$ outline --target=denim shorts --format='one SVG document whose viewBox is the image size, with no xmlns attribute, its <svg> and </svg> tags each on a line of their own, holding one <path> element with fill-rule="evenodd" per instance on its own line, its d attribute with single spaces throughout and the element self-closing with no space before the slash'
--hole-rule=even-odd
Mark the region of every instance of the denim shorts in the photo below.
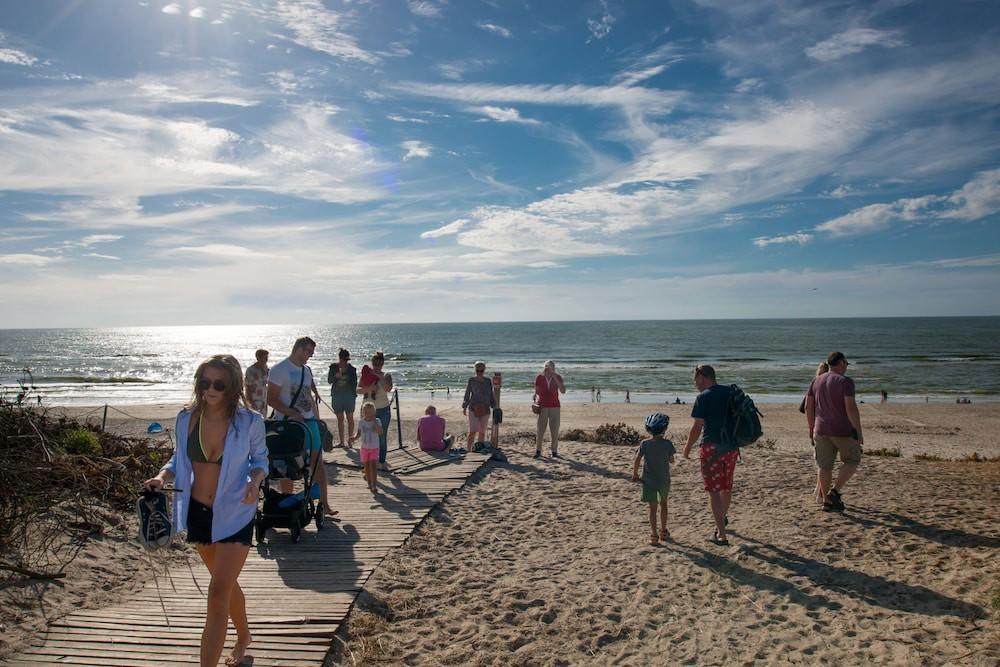
<svg viewBox="0 0 1000 667">
<path fill-rule="evenodd" d="M 340 413 L 344 412 L 351 413 L 355 411 L 357 395 L 353 393 L 349 393 L 331 392 L 331 402 L 332 408 L 335 413 Z"/>
<path fill-rule="evenodd" d="M 199 544 L 212 544 L 212 529 L 213 509 L 191 498 L 187 518 L 187 534 L 186 541 Z M 246 545 L 251 545 L 255 519 L 253 517 L 248 524 L 232 535 L 217 541 L 219 543 L 238 543 Z"/>
</svg>

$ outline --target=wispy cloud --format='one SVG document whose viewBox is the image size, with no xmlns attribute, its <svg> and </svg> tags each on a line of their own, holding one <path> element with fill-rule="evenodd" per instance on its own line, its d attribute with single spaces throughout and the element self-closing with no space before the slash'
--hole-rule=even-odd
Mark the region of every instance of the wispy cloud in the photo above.
<svg viewBox="0 0 1000 667">
<path fill-rule="evenodd" d="M 0 265 L 19 267 L 42 267 L 47 266 L 55 262 L 60 261 L 59 257 L 22 253 L 14 253 L 10 254 L 0 254 Z"/>
<path fill-rule="evenodd" d="M 420 234 L 420 237 L 424 239 L 433 239 L 456 234 L 464 227 L 468 224 L 468 221 L 460 219 L 435 229 L 426 231 Z"/>
<path fill-rule="evenodd" d="M 753 240 L 753 244 L 761 248 L 771 245 L 780 244 L 795 243 L 803 245 L 812 239 L 812 235 L 808 233 L 800 232 L 793 234 L 770 237 L 758 237 Z"/>
<path fill-rule="evenodd" d="M 175 248 L 169 252 L 173 254 L 182 254 L 205 255 L 221 258 L 226 258 L 234 260 L 271 257 L 270 253 L 265 253 L 238 245 L 216 243 L 197 246 L 183 246 Z"/>
<path fill-rule="evenodd" d="M 399 123 L 405 123 L 428 124 L 429 122 L 428 120 L 420 118 L 402 116 L 398 114 L 387 114 L 386 117 L 389 120 Z"/>
<path fill-rule="evenodd" d="M 381 60 L 379 56 L 359 46 L 356 37 L 347 31 L 350 14 L 329 9 L 319 0 L 280 0 L 268 14 L 271 19 L 279 23 L 291 33 L 290 40 L 302 46 L 344 60 L 373 64 L 377 63 Z"/>
<path fill-rule="evenodd" d="M 614 16 L 611 14 L 606 0 L 601 0 L 602 13 L 598 18 L 587 18 L 587 27 L 592 39 L 600 40 L 606 37 L 611 32 L 616 20 Z"/>
<path fill-rule="evenodd" d="M 896 48 L 904 44 L 898 31 L 889 31 L 866 28 L 852 28 L 815 44 L 804 51 L 811 58 L 822 61 L 833 61 L 849 55 L 858 53 L 871 46 L 879 46 L 885 48 Z"/>
<path fill-rule="evenodd" d="M 409 11 L 415 15 L 427 18 L 439 18 L 442 14 L 442 9 L 440 5 L 435 3 L 424 0 L 408 0 L 407 5 Z"/>
<path fill-rule="evenodd" d="M 414 140 L 402 142 L 400 145 L 406 152 L 402 159 L 405 161 L 415 158 L 426 158 L 430 157 L 432 150 L 431 146 L 423 142 Z"/>
<path fill-rule="evenodd" d="M 183 11 L 181 7 L 178 3 L 170 3 L 165 5 L 161 8 L 161 12 L 165 14 L 172 15 L 180 15 Z"/>
<path fill-rule="evenodd" d="M 192 18 L 196 18 L 200 19 L 206 17 L 206 9 L 203 7 L 195 7 L 189 11 L 188 15 Z"/>
<path fill-rule="evenodd" d="M 38 62 L 37 58 L 17 49 L 0 47 L 0 62 L 29 67 Z"/>
<path fill-rule="evenodd" d="M 508 29 L 497 24 L 481 21 L 476 23 L 476 26 L 481 29 L 498 35 L 508 39 L 512 37 L 512 32 Z"/>
<path fill-rule="evenodd" d="M 537 125 L 542 124 L 538 120 L 522 117 L 516 108 L 508 107 L 485 106 L 469 107 L 466 109 L 471 113 L 480 114 L 492 120 L 502 123 L 514 123 L 532 125 Z"/>
</svg>

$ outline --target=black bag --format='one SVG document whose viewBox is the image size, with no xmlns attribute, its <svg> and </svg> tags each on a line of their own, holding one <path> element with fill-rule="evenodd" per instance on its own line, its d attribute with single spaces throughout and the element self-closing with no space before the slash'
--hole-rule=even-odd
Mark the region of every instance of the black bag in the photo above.
<svg viewBox="0 0 1000 667">
<path fill-rule="evenodd" d="M 721 432 L 721 442 L 717 444 L 716 450 L 717 454 L 725 454 L 756 442 L 763 434 L 760 418 L 762 414 L 756 407 L 752 399 L 736 385 L 730 385 L 731 392 L 728 399 Z"/>
</svg>

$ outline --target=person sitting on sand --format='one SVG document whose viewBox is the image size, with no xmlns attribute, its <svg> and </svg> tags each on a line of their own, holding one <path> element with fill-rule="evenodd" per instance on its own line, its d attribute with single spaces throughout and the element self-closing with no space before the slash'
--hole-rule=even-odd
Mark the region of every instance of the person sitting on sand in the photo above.
<svg viewBox="0 0 1000 667">
<path fill-rule="evenodd" d="M 645 427 L 651 438 L 642 442 L 637 450 L 633 464 L 632 482 L 642 481 L 641 501 L 648 504 L 648 514 L 651 531 L 650 544 L 655 545 L 662 541 L 668 540 L 670 536 L 667 526 L 668 520 L 668 499 L 670 488 L 670 466 L 673 462 L 676 451 L 672 441 L 663 437 L 669 423 L 669 417 L 662 413 L 653 413 L 646 417 Z M 660 512 L 660 527 L 657 533 L 657 513 L 658 505 Z M 643 465 L 642 477 L 639 476 L 639 466 L 641 460 Z"/>
<path fill-rule="evenodd" d="M 267 473 L 268 463 L 264 423 L 261 415 L 243 407 L 243 376 L 238 361 L 230 355 L 216 355 L 201 363 L 196 370 L 193 400 L 177 416 L 175 432 L 177 439 L 173 455 L 156 476 L 143 482 L 147 490 L 160 490 L 165 482 L 174 481 L 178 487 L 173 494 L 173 514 L 176 532 L 187 531 L 187 541 L 193 543 L 211 575 L 207 596 L 207 612 L 200 645 L 200 664 L 204 667 L 217 665 L 224 648 L 228 624 L 231 619 L 236 632 L 235 644 L 225 665 L 240 665 L 252 640 L 246 613 L 246 597 L 237 582 L 250 548 L 260 487 Z"/>
<path fill-rule="evenodd" d="M 845 375 L 849 363 L 842 352 L 832 352 L 828 358 L 829 372 L 814 378 L 808 390 L 806 402 L 806 416 L 811 438 L 814 444 L 816 464 L 819 472 L 820 490 L 824 497 L 823 510 L 838 512 L 844 510 L 841 491 L 860 465 L 863 442 L 863 437 L 859 410 L 855 398 L 855 386 L 853 380 Z M 842 463 L 836 483 L 831 485 L 833 469 L 838 452 Z"/>
<path fill-rule="evenodd" d="M 420 449 L 429 452 L 450 450 L 454 440 L 452 436 L 446 434 L 446 419 L 437 415 L 435 406 L 428 405 L 423 416 L 419 418 L 417 424 L 417 437 Z"/>
<path fill-rule="evenodd" d="M 721 440 L 722 428 L 725 422 L 729 398 L 732 390 L 727 386 L 717 384 L 714 367 L 701 363 L 695 369 L 693 376 L 695 386 L 700 392 L 693 405 L 691 415 L 694 419 L 684 452 L 684 458 L 690 458 L 690 452 L 696 442 L 700 442 L 701 471 L 705 490 L 709 494 L 710 506 L 717 529 L 710 541 L 717 545 L 728 546 L 726 528 L 731 501 L 735 468 L 739 453 L 738 449 L 721 455 L 715 450 Z"/>
<path fill-rule="evenodd" d="M 266 416 L 267 402 L 267 381 L 269 370 L 267 364 L 269 353 L 266 349 L 258 349 L 255 353 L 256 362 L 248 367 L 245 374 L 245 399 L 252 409 Z"/>
<path fill-rule="evenodd" d="M 468 380 L 463 400 L 463 415 L 467 415 L 469 424 L 466 451 L 473 451 L 473 442 L 483 442 L 491 411 L 495 404 L 492 383 L 490 379 L 485 376 L 486 365 L 484 361 L 477 361 L 474 365 L 475 375 Z"/>
</svg>

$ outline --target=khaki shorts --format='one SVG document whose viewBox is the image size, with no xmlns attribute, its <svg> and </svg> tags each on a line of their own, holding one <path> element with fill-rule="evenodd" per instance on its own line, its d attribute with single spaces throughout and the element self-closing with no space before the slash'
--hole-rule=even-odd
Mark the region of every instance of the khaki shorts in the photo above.
<svg viewBox="0 0 1000 667">
<path fill-rule="evenodd" d="M 859 464 L 861 460 L 861 446 L 859 442 L 848 436 L 834 436 L 816 435 L 814 439 L 815 459 L 818 469 L 829 470 L 834 467 L 836 456 L 839 451 L 841 461 L 846 464 Z"/>
</svg>

